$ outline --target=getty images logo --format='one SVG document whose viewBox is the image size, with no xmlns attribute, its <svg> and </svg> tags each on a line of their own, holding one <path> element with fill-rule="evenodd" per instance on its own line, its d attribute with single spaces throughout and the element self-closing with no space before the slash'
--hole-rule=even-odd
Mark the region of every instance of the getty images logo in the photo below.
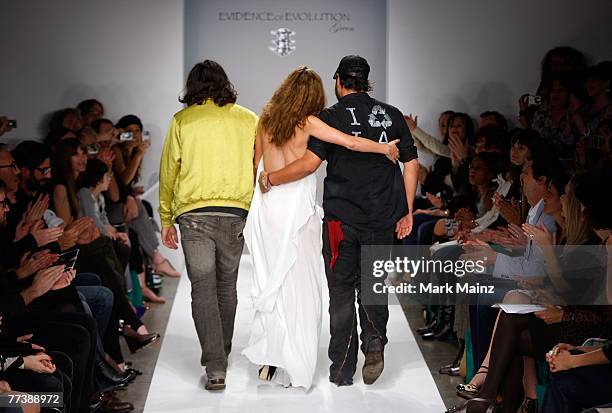
<svg viewBox="0 0 612 413">
<path fill-rule="evenodd" d="M 270 50 L 279 56 L 287 56 L 295 50 L 295 40 L 292 38 L 296 33 L 290 29 L 286 28 L 279 28 L 279 29 L 271 31 L 271 34 L 276 37 L 271 41 L 273 45 L 269 47 L 269 51 Z"/>
</svg>

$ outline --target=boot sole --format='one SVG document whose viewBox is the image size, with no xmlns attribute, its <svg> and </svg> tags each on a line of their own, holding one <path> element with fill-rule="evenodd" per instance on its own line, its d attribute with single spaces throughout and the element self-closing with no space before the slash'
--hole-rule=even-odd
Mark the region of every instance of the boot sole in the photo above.
<svg viewBox="0 0 612 413">
<path fill-rule="evenodd" d="M 207 385 L 205 388 L 206 390 L 211 391 L 216 391 L 223 390 L 227 387 L 226 386 L 225 384 L 215 384 L 211 385 Z"/>
</svg>

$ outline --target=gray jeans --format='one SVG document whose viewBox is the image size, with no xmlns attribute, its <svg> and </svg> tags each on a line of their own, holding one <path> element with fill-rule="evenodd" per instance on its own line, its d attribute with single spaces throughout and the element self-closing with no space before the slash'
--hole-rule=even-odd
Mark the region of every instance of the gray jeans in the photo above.
<svg viewBox="0 0 612 413">
<path fill-rule="evenodd" d="M 181 234 L 181 240 L 186 260 L 187 273 L 192 285 L 192 313 L 202 350 L 201 363 L 205 367 L 209 379 L 225 378 L 228 357 L 231 350 L 237 301 L 236 283 L 239 265 L 244 243 L 243 230 L 246 220 L 236 216 L 216 216 L 185 213 L 178 218 Z"/>
</svg>

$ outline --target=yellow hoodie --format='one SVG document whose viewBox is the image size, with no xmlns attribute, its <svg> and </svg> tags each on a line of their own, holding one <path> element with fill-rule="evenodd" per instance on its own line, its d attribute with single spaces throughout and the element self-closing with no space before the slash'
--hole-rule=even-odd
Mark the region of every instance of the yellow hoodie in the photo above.
<svg viewBox="0 0 612 413">
<path fill-rule="evenodd" d="M 220 107 L 211 100 L 207 100 L 203 105 L 194 104 L 173 115 L 164 144 L 160 165 L 159 191 L 160 201 L 159 213 L 163 227 L 170 227 L 179 215 L 194 209 L 211 206 L 232 207 L 248 210 L 251 202 L 254 187 L 253 164 L 255 136 L 258 118 L 253 112 L 236 104 L 230 104 Z"/>
</svg>

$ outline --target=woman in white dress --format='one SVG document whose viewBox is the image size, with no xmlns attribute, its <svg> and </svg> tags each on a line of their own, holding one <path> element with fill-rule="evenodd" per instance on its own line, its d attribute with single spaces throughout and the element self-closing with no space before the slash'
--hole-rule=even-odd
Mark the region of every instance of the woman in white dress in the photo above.
<svg viewBox="0 0 612 413">
<path fill-rule="evenodd" d="M 300 180 L 273 188 L 264 195 L 256 186 L 244 233 L 245 241 L 251 254 L 254 276 L 251 294 L 255 311 L 249 343 L 243 354 L 252 362 L 260 366 L 260 378 L 287 386 L 302 387 L 307 390 L 311 387 L 316 366 L 322 314 L 322 280 L 324 276 L 321 239 L 321 221 L 315 201 L 316 193 L 316 176 L 312 174 Z M 255 152 L 255 164 L 257 172 L 278 170 L 303 156 L 310 136 L 357 151 L 379 153 L 395 161 L 399 154 L 395 141 L 385 144 L 364 138 L 348 135 L 328 126 L 314 115 L 324 109 L 325 99 L 321 77 L 311 69 L 300 67 L 289 74 L 265 107 L 259 121 Z"/>
</svg>

